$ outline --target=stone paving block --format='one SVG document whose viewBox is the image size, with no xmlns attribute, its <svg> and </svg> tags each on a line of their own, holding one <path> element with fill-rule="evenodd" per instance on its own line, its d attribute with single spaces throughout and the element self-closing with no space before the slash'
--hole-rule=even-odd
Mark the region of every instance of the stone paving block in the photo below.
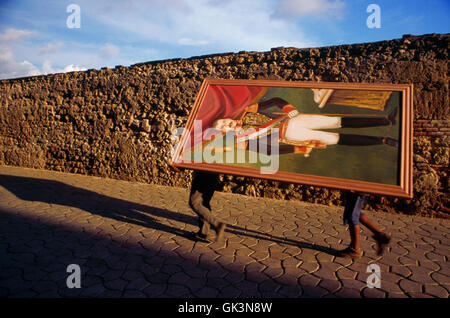
<svg viewBox="0 0 450 318">
<path fill-rule="evenodd" d="M 241 290 L 235 287 L 230 285 L 220 290 L 219 295 L 216 297 L 221 298 L 235 298 L 240 297 L 241 293 L 242 293 Z"/>
<path fill-rule="evenodd" d="M 400 288 L 398 283 L 388 280 L 386 280 L 382 275 L 381 280 L 381 285 L 380 289 L 385 292 L 386 292 L 388 297 L 391 297 L 392 294 L 398 294 L 403 293 L 403 290 Z"/>
<path fill-rule="evenodd" d="M 208 278 L 205 285 L 216 289 L 220 291 L 223 288 L 227 286 L 229 286 L 229 282 L 227 281 L 223 278 Z"/>
<path fill-rule="evenodd" d="M 435 298 L 430 295 L 425 293 L 416 292 L 412 292 L 408 294 L 411 298 Z"/>
<path fill-rule="evenodd" d="M 321 252 L 315 255 L 316 258 L 321 264 L 326 263 L 330 263 L 334 261 L 335 257 L 336 256 L 327 253 Z"/>
<path fill-rule="evenodd" d="M 204 287 L 199 290 L 195 292 L 194 293 L 195 296 L 201 298 L 215 298 L 219 295 L 219 291 L 217 289 L 209 287 Z"/>
<path fill-rule="evenodd" d="M 319 270 L 320 269 L 320 265 L 317 261 L 315 262 L 306 262 L 304 261 L 299 267 L 309 273 L 313 273 Z"/>
<path fill-rule="evenodd" d="M 405 292 L 409 294 L 414 293 L 422 293 L 422 284 L 406 279 L 402 279 L 399 283 L 400 288 Z"/>
<path fill-rule="evenodd" d="M 275 293 L 281 288 L 281 285 L 275 281 L 271 279 L 270 279 L 258 284 L 258 290 L 262 293 L 272 292 Z"/>
<path fill-rule="evenodd" d="M 354 279 L 341 279 L 340 282 L 342 283 L 343 287 L 343 288 L 347 288 L 356 290 L 360 291 L 364 288 L 367 287 L 367 283 L 365 281 L 364 283 L 358 280 Z"/>
<path fill-rule="evenodd" d="M 425 253 L 425 258 L 431 261 L 446 261 L 446 256 L 434 253 L 435 252 L 427 252 L 429 253 Z"/>
<path fill-rule="evenodd" d="M 441 286 L 435 285 L 428 285 L 428 284 L 424 286 L 424 290 L 426 294 L 436 297 L 443 298 L 449 298 L 449 294 L 448 290 Z"/>
<path fill-rule="evenodd" d="M 285 253 L 291 256 L 295 256 L 300 255 L 302 251 L 300 247 L 296 246 L 289 246 L 284 250 L 284 254 Z"/>
<path fill-rule="evenodd" d="M 180 266 L 176 265 L 164 264 L 166 265 L 162 266 L 160 271 L 165 274 L 167 274 L 170 276 L 171 276 L 180 272 L 182 272 L 182 268 Z"/>
<path fill-rule="evenodd" d="M 123 291 L 125 288 L 129 283 L 129 282 L 123 279 L 119 278 L 111 280 L 106 280 L 104 281 L 104 285 L 107 289 L 112 290 Z"/>
<path fill-rule="evenodd" d="M 386 297 L 386 293 L 383 290 L 375 288 L 364 288 L 362 292 L 362 296 L 365 298 L 384 298 Z"/>
<path fill-rule="evenodd" d="M 337 264 L 342 265 L 344 267 L 350 266 L 354 262 L 353 259 L 341 257 L 335 257 L 334 261 L 333 262 Z"/>
<path fill-rule="evenodd" d="M 270 254 L 270 258 L 272 259 L 276 259 L 281 261 L 291 256 L 287 254 L 280 251 L 275 251 L 277 252 L 271 252 Z"/>
<path fill-rule="evenodd" d="M 403 264 L 405 263 L 413 263 L 413 261 L 406 262 L 407 259 L 403 259 L 403 263 L 399 259 L 405 257 L 394 253 L 384 253 L 384 255 L 374 263 L 380 264 L 391 265 L 401 264 L 399 265 L 409 265 L 407 264 Z"/>
<path fill-rule="evenodd" d="M 250 237 L 246 237 L 248 238 L 244 238 L 244 240 L 240 243 L 246 246 L 252 250 L 255 250 L 251 247 L 258 246 L 259 241 L 257 239 Z"/>
<path fill-rule="evenodd" d="M 125 290 L 122 296 L 124 298 L 146 298 L 147 296 L 146 294 L 140 291 L 136 290 Z"/>
<path fill-rule="evenodd" d="M 225 276 L 224 275 L 224 279 L 230 283 L 231 284 L 235 284 L 246 280 L 245 273 L 239 273 L 231 272 Z"/>
<path fill-rule="evenodd" d="M 260 260 L 259 259 L 259 263 L 263 264 L 270 268 L 282 268 L 281 261 L 281 260 L 268 257 L 269 258 L 267 258 Z"/>
<path fill-rule="evenodd" d="M 434 248 L 433 252 L 436 254 L 446 257 L 448 257 L 450 251 L 450 247 L 448 246 L 442 246 L 438 244 L 434 245 Z"/>
<path fill-rule="evenodd" d="M 435 272 L 431 274 L 431 278 L 437 283 L 440 285 L 450 285 L 450 277 L 446 275 L 444 275 L 439 272 Z"/>
<path fill-rule="evenodd" d="M 236 257 L 240 257 L 243 256 L 248 257 L 255 252 L 253 249 L 246 247 L 240 247 L 240 248 L 236 250 Z"/>
<path fill-rule="evenodd" d="M 392 265 L 391 268 L 391 272 L 395 274 L 397 274 L 405 278 L 406 278 L 410 277 L 412 273 L 409 267 L 408 266 L 400 265 Z"/>
<path fill-rule="evenodd" d="M 301 296 L 303 292 L 300 286 L 292 286 L 288 285 L 290 286 L 283 286 L 278 290 L 278 294 L 281 295 L 286 298 L 297 298 Z"/>
<path fill-rule="evenodd" d="M 95 284 L 97 285 L 92 285 L 88 287 L 82 287 L 80 294 L 81 297 L 98 297 L 106 291 L 105 287 L 101 284 Z"/>
<path fill-rule="evenodd" d="M 320 263 L 320 267 L 319 270 L 315 271 L 314 274 L 315 275 L 324 279 L 333 280 L 337 280 L 336 274 L 337 270 L 341 268 L 341 265 L 333 263 Z"/>
<path fill-rule="evenodd" d="M 176 298 L 185 298 L 192 297 L 193 295 L 191 291 L 188 287 L 182 285 L 174 284 L 169 284 L 166 289 L 165 285 L 153 286 L 148 288 L 144 290 L 144 292 L 147 296 L 152 298 L 157 297 L 162 297 L 166 296 Z"/>
<path fill-rule="evenodd" d="M 243 263 L 245 262 L 240 262 L 236 261 L 235 262 L 226 266 L 226 270 L 230 271 L 231 272 L 239 273 L 243 273 L 247 264 Z"/>
<path fill-rule="evenodd" d="M 432 263 L 434 263 L 440 267 L 439 271 L 438 269 L 437 271 L 438 273 L 443 275 L 450 276 L 450 267 L 448 261 L 436 261 Z"/>
<path fill-rule="evenodd" d="M 224 268 L 228 268 L 226 267 L 233 263 L 235 259 L 234 256 L 221 256 L 214 261 L 219 264 Z"/>
<path fill-rule="evenodd" d="M 33 284 L 32 290 L 38 293 L 39 294 L 41 294 L 45 292 L 55 292 L 58 290 L 58 286 L 55 282 L 51 281 L 35 281 Z"/>
<path fill-rule="evenodd" d="M 236 288 L 236 289 L 240 291 L 240 293 L 239 297 L 246 298 L 256 298 L 261 297 L 261 295 L 259 289 L 259 284 L 247 281 L 242 281 L 232 285 Z"/>
<path fill-rule="evenodd" d="M 249 256 L 257 261 L 261 261 L 266 259 L 269 258 L 269 251 L 265 250 L 255 250 L 255 252 L 250 255 Z"/>
<path fill-rule="evenodd" d="M 324 288 L 330 292 L 330 293 L 334 293 L 338 291 L 338 290 L 342 288 L 342 284 L 337 280 L 323 279 L 319 284 L 319 286 Z"/>
<path fill-rule="evenodd" d="M 294 257 L 290 257 L 283 260 L 282 260 L 281 264 L 283 268 L 293 267 L 296 268 L 300 266 L 303 262 L 298 259 Z"/>
<path fill-rule="evenodd" d="M 358 274 L 358 273 L 354 271 L 344 267 L 342 267 L 338 269 L 337 268 L 336 275 L 340 280 L 347 279 L 352 280 L 350 279 L 355 279 Z"/>
<path fill-rule="evenodd" d="M 227 248 L 224 248 L 216 250 L 216 253 L 222 256 L 229 257 L 234 257 L 234 256 L 236 252 L 235 248 L 229 247 L 225 247 Z M 199 252 L 197 253 L 201 253 L 203 252 Z"/>
<path fill-rule="evenodd" d="M 441 268 L 437 262 L 430 261 L 426 260 L 421 260 L 423 261 L 419 261 L 419 267 L 426 269 L 432 271 L 430 272 L 440 271 Z"/>
<path fill-rule="evenodd" d="M 175 297 L 179 297 L 174 293 L 173 292 L 173 287 L 174 287 L 178 285 L 174 285 L 156 284 L 151 284 L 151 285 L 143 290 L 143 291 L 147 296 L 152 298 L 155 297 L 159 297 L 165 294 L 167 289 L 167 294 L 172 296 Z M 183 288 L 183 293 L 179 293 L 182 294 L 188 292 L 187 288 L 182 286 L 177 286 L 179 287 Z M 171 293 L 169 293 L 168 288 L 172 288 Z"/>
<path fill-rule="evenodd" d="M 304 289 L 307 288 L 311 288 L 317 286 L 321 280 L 321 279 L 317 277 L 310 274 L 303 274 L 299 279 L 299 285 L 303 287 Z"/>
<path fill-rule="evenodd" d="M 412 274 L 407 278 L 413 281 L 418 282 L 422 284 L 436 284 L 436 282 L 432 279 L 431 274 L 435 271 L 426 268 L 424 267 L 419 266 L 412 268 L 410 267 Z"/>
<path fill-rule="evenodd" d="M 330 295 L 329 291 L 324 288 L 320 287 L 321 286 L 317 286 L 313 288 L 304 287 L 302 297 L 309 298 L 322 298 L 326 296 Z"/>
<path fill-rule="evenodd" d="M 399 281 L 405 277 L 402 276 L 394 273 L 383 271 L 380 272 L 382 281 L 383 282 L 387 281 L 393 283 L 398 284 Z"/>
<path fill-rule="evenodd" d="M 281 277 L 279 276 L 283 275 L 284 271 L 282 267 L 273 267 L 269 266 L 265 268 L 263 272 L 265 274 L 269 277 L 273 279 L 274 278 Z"/>
<path fill-rule="evenodd" d="M 308 248 L 302 248 L 302 253 L 296 256 L 296 258 L 297 258 L 304 262 L 317 262 L 317 260 L 316 255 L 321 252 L 314 249 Z"/>
<path fill-rule="evenodd" d="M 340 298 L 361 298 L 361 291 L 356 289 L 348 288 L 343 288 L 334 293 L 334 295 Z"/>
</svg>

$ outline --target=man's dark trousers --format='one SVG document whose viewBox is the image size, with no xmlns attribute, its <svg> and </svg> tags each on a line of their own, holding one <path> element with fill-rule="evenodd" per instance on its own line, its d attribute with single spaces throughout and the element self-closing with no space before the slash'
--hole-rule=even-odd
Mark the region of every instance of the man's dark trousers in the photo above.
<svg viewBox="0 0 450 318">
<path fill-rule="evenodd" d="M 212 214 L 210 203 L 214 193 L 217 189 L 219 182 L 219 174 L 195 170 L 193 176 L 189 201 L 190 206 L 199 217 L 199 225 L 200 229 L 199 233 L 206 236 L 208 233 L 211 225 L 215 230 L 220 223 Z"/>
</svg>

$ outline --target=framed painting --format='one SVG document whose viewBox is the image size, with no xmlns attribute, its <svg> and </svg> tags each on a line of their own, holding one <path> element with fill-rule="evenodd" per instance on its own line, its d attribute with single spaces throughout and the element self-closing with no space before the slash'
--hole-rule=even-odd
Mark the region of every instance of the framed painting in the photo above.
<svg viewBox="0 0 450 318">
<path fill-rule="evenodd" d="M 172 166 L 179 168 L 184 168 L 244 176 L 383 195 L 412 198 L 412 148 L 413 86 L 409 84 L 372 84 L 270 81 L 262 80 L 233 80 L 205 79 L 202 85 L 185 127 L 176 130 L 177 145 L 173 148 Z"/>
</svg>

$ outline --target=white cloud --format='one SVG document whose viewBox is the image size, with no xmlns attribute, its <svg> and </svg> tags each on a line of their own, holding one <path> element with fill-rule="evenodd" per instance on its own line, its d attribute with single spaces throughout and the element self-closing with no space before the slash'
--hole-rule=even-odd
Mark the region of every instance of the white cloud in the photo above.
<svg viewBox="0 0 450 318">
<path fill-rule="evenodd" d="M 301 17 L 330 18 L 342 18 L 345 13 L 345 3 L 340 0 L 280 0 L 279 5 L 276 11 L 276 15 L 291 17 Z"/>
<path fill-rule="evenodd" d="M 29 61 L 25 60 L 21 62 L 16 61 L 14 57 L 13 53 L 11 49 L 6 47 L 0 47 L 0 78 L 3 79 L 9 78 L 30 76 L 39 75 L 40 73 L 39 69 L 31 63 Z"/>
<path fill-rule="evenodd" d="M 42 68 L 40 69 L 34 64 L 27 60 L 18 61 L 14 54 L 12 49 L 4 45 L 0 45 L 0 79 L 7 79 L 40 75 L 55 73 L 78 71 L 83 71 L 87 68 L 78 65 L 70 64 L 62 68 L 54 68 L 49 60 L 45 60 L 42 65 Z"/>
<path fill-rule="evenodd" d="M 52 67 L 51 63 L 49 60 L 45 60 L 42 67 L 42 74 L 61 73 L 76 71 L 82 71 L 86 70 L 86 68 L 78 66 L 75 66 L 72 64 L 65 66 L 63 69 L 57 68 L 56 69 Z"/>
<path fill-rule="evenodd" d="M 63 70 L 62 68 L 62 72 L 68 72 L 79 71 L 83 71 L 88 70 L 84 67 L 79 66 L 75 66 L 72 64 L 67 65 Z"/>
<path fill-rule="evenodd" d="M 0 43 L 5 44 L 9 44 L 20 41 L 26 37 L 32 34 L 34 32 L 27 30 L 21 30 L 15 29 L 9 28 L 11 29 L 7 29 L 4 33 L 0 33 Z"/>
<path fill-rule="evenodd" d="M 49 43 L 38 50 L 38 54 L 41 55 L 46 55 L 55 53 L 60 50 L 63 45 L 63 43 L 62 42 L 58 42 L 56 43 Z"/>
<path fill-rule="evenodd" d="M 4 78 L 80 70 L 105 66 L 126 65 L 158 59 L 184 57 L 196 55 L 245 50 L 250 51 L 266 51 L 273 47 L 283 46 L 290 47 L 314 47 L 322 44 L 314 39 L 306 27 L 301 25 L 301 19 L 290 19 L 289 17 L 309 16 L 329 18 L 343 16 L 345 7 L 344 0 L 154 0 L 150 1 L 138 0 L 121 1 L 99 0 L 78 0 L 84 21 L 81 31 L 88 35 L 81 39 L 73 32 L 63 37 L 46 27 L 32 31 L 28 30 L 8 29 L 0 33 L 0 54 L 3 47 L 8 49 L 8 55 L 3 54 L 0 60 L 0 76 Z M 90 27 L 88 21 L 95 21 Z M 111 41 L 115 43 L 106 43 L 102 41 Z"/>
<path fill-rule="evenodd" d="M 120 51 L 119 47 L 118 47 L 115 45 L 109 43 L 104 45 L 100 48 L 99 55 L 102 59 L 110 60 L 111 59 L 118 56 Z"/>
<path fill-rule="evenodd" d="M 125 32 L 135 39 L 150 41 L 158 47 L 168 47 L 176 45 L 187 46 L 195 46 L 198 54 L 205 52 L 218 52 L 244 50 L 268 50 L 273 47 L 282 46 L 288 46 L 305 47 L 317 44 L 296 24 L 273 15 L 276 9 L 272 0 L 229 0 L 225 1 L 209 0 L 173 0 L 168 3 L 160 0 L 150 1 L 133 1 L 125 9 L 116 2 L 108 2 L 108 10 L 101 11 L 106 5 L 104 0 L 94 2 L 89 2 L 90 8 L 89 12 L 96 13 L 92 17 L 113 30 Z"/>
<path fill-rule="evenodd" d="M 208 41 L 204 40 L 196 40 L 189 38 L 182 38 L 177 41 L 178 44 L 186 46 L 203 46 L 209 43 Z"/>
</svg>

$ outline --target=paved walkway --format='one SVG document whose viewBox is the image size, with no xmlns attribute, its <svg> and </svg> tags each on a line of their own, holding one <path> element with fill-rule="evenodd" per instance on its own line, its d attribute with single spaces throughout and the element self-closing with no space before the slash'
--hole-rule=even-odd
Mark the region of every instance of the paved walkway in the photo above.
<svg viewBox="0 0 450 318">
<path fill-rule="evenodd" d="M 22 168 L 0 166 L 0 297 L 284 297 L 448 297 L 450 288 L 450 268 L 449 263 L 450 225 L 448 221 L 368 212 L 376 224 L 394 235 L 393 243 L 385 255 L 379 258 L 375 252 L 375 244 L 365 229 L 362 234 L 363 257 L 356 261 L 333 257 L 334 250 L 344 248 L 350 240 L 341 219 L 342 209 L 307 203 L 256 198 L 230 194 L 217 193 L 212 202 L 213 209 L 229 224 L 222 243 L 195 242 L 189 238 L 189 233 L 197 229 L 197 221 L 187 204 L 188 192 L 184 189 Z M 368 264 L 377 264 L 381 271 L 381 288 L 367 288 Z M 65 281 L 73 272 L 66 272 L 69 264 L 78 264 L 81 270 L 81 288 L 68 288 Z"/>
</svg>

